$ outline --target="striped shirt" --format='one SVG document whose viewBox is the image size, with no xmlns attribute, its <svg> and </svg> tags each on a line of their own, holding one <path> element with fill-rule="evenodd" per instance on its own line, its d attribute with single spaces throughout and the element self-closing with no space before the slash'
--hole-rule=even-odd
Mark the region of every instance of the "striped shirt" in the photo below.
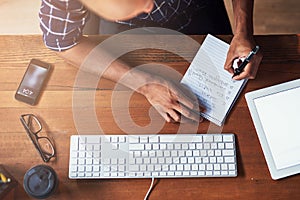
<svg viewBox="0 0 300 200">
<path fill-rule="evenodd" d="M 43 33 L 43 38 L 46 46 L 52 50 L 61 51 L 68 49 L 74 46 L 79 42 L 83 32 L 83 29 L 89 17 L 89 12 L 78 0 L 42 0 L 41 7 L 39 12 L 40 26 Z M 125 21 L 115 21 L 118 23 L 128 25 L 129 28 L 148 26 L 158 26 L 180 31 L 185 27 L 189 25 L 193 13 L 204 7 L 207 1 L 203 0 L 155 0 L 153 10 L 149 13 L 143 13 L 132 19 Z"/>
</svg>

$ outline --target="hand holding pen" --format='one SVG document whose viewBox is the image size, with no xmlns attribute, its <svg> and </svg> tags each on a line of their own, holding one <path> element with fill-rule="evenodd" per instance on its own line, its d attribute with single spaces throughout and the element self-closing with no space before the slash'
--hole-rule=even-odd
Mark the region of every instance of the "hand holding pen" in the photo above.
<svg viewBox="0 0 300 200">
<path fill-rule="evenodd" d="M 261 61 L 263 57 L 263 55 L 260 47 L 258 51 L 256 51 L 256 54 L 251 53 L 251 56 L 249 52 L 251 52 L 251 50 L 255 52 L 255 47 L 254 49 L 252 48 L 257 46 L 256 45 L 253 37 L 247 38 L 249 37 L 245 37 L 242 35 L 238 34 L 233 36 L 233 38 L 230 44 L 229 50 L 228 51 L 226 60 L 224 65 L 224 69 L 230 73 L 234 80 L 250 79 L 254 79 L 255 78 Z M 248 61 L 244 63 L 243 69 L 240 68 L 240 74 L 234 76 L 235 73 L 234 68 L 238 68 L 246 58 L 250 56 L 250 59 L 248 58 Z"/>
<path fill-rule="evenodd" d="M 234 71 L 234 76 L 233 74 L 232 78 L 242 73 L 247 64 L 249 63 L 253 56 L 253 55 L 257 54 L 258 50 L 259 50 L 259 46 L 255 46 L 250 52 L 246 58 L 244 59 L 243 59 L 241 64 L 237 64 L 237 66 L 233 65 Z"/>
</svg>

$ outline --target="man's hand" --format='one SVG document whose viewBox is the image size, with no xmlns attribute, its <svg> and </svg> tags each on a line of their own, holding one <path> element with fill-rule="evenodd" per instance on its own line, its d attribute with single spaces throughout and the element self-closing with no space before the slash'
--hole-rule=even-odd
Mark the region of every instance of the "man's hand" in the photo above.
<svg viewBox="0 0 300 200">
<path fill-rule="evenodd" d="M 233 75 L 233 70 L 232 66 L 235 59 L 240 59 L 238 58 L 246 57 L 249 53 L 255 46 L 255 44 L 254 40 L 252 36 L 247 37 L 240 35 L 236 34 L 233 38 L 231 42 L 224 67 L 227 71 Z M 262 55 L 261 51 L 257 51 L 259 52 L 255 55 L 253 57 L 250 61 L 246 66 L 241 74 L 234 77 L 233 79 L 237 80 L 246 79 L 244 78 L 254 79 L 258 70 L 259 65 L 262 59 Z"/>
<path fill-rule="evenodd" d="M 170 81 L 155 76 L 155 78 L 145 85 L 140 88 L 139 92 L 144 95 L 147 99 L 156 109 L 164 119 L 168 122 L 185 122 L 189 120 L 199 122 L 203 119 L 200 117 L 199 106 L 197 98 L 193 95 L 187 93 L 186 89 L 179 85 L 174 84 Z"/>
</svg>

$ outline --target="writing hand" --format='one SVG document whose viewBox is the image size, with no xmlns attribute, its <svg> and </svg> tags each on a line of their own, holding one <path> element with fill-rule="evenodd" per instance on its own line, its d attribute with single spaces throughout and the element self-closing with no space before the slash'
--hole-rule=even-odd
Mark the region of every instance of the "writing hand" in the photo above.
<svg viewBox="0 0 300 200">
<path fill-rule="evenodd" d="M 233 75 L 234 72 L 232 67 L 234 60 L 246 57 L 253 48 L 255 44 L 253 37 L 247 37 L 239 35 L 235 35 L 232 40 L 230 46 L 227 56 L 226 61 L 224 66 L 225 70 L 226 70 Z M 247 64 L 242 73 L 234 77 L 233 79 L 237 80 L 246 79 L 244 78 L 254 79 L 257 73 L 259 65 L 263 57 L 261 51 L 260 51 L 255 55 L 254 55 L 250 62 Z"/>
</svg>

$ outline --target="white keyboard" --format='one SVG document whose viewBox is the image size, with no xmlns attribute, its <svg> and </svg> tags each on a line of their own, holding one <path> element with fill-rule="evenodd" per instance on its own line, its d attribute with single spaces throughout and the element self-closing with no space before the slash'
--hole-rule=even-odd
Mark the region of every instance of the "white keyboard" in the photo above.
<svg viewBox="0 0 300 200">
<path fill-rule="evenodd" d="M 235 138 L 233 134 L 225 134 L 179 134 L 133 135 L 71 135 L 69 170 L 69 178 L 74 179 L 95 179 L 128 178 L 176 178 L 199 177 L 233 177 L 237 176 L 237 168 Z"/>
</svg>

